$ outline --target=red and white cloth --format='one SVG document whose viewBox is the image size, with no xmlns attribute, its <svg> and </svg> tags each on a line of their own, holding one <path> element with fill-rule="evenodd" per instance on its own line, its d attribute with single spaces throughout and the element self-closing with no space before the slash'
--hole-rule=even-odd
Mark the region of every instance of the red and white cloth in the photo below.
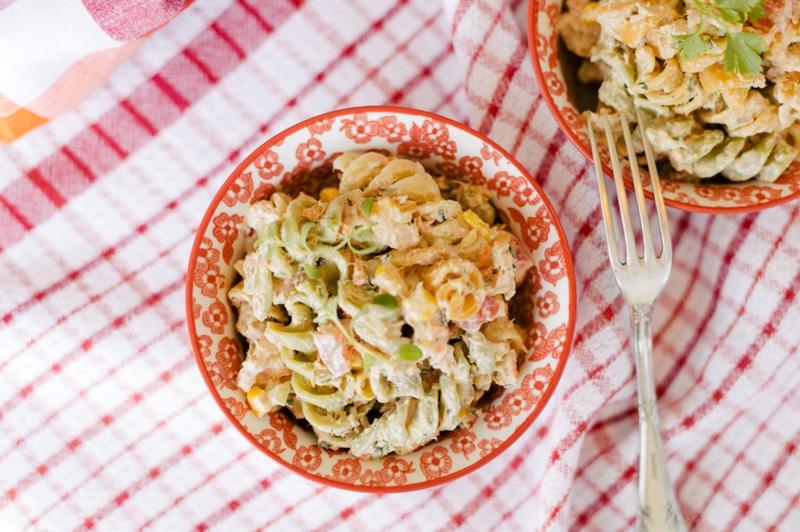
<svg viewBox="0 0 800 532">
<path fill-rule="evenodd" d="M 0 153 L 0 518 L 0 529 L 273 529 L 628 530 L 634 523 L 637 434 L 634 378 L 626 312 L 608 269 L 593 172 L 560 132 L 538 93 L 524 36 L 524 1 L 472 0 L 382 2 L 309 0 L 198 1 L 151 37 L 76 109 L 20 138 Z M 392 103 L 432 110 L 470 123 L 512 151 L 547 189 L 570 239 L 578 271 L 579 317 L 574 348 L 557 392 L 535 426 L 501 457 L 469 476 L 427 492 L 380 496 L 327 489 L 286 471 L 252 448 L 223 418 L 196 370 L 184 329 L 183 276 L 193 233 L 212 195 L 238 159 L 266 137 L 307 116 L 341 106 Z M 655 364 L 669 466 L 687 522 L 696 530 L 800 530 L 800 353 L 800 302 L 800 204 L 790 204 L 757 214 L 717 217 L 671 211 L 675 250 L 674 272 L 655 314 Z"/>
<path fill-rule="evenodd" d="M 109 2 L 102 0 L 61 0 L 57 2 L 42 0 L 0 0 L 0 56 L 3 60 L 0 66 L 0 142 L 10 142 L 75 106 L 94 88 L 105 80 L 109 73 L 132 54 L 148 34 L 174 17 L 190 0 L 127 0 L 123 2 Z"/>
</svg>

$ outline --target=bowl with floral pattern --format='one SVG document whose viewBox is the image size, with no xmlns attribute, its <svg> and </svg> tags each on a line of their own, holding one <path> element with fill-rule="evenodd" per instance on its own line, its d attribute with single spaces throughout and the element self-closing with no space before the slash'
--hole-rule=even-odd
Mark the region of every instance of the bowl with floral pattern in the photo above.
<svg viewBox="0 0 800 532">
<path fill-rule="evenodd" d="M 556 23 L 564 5 L 564 0 L 533 0 L 529 2 L 528 21 L 528 41 L 534 69 L 543 98 L 563 132 L 586 157 L 591 160 L 591 151 L 582 110 L 594 108 L 594 93 L 578 83 L 576 73 L 579 64 L 562 43 L 556 29 Z M 798 159 L 774 182 L 747 181 L 738 183 L 730 182 L 686 182 L 662 179 L 661 184 L 666 204 L 683 210 L 716 214 L 751 212 L 781 204 L 800 197 L 800 159 Z M 602 143 L 599 147 L 600 156 L 606 175 L 612 175 L 606 146 Z M 628 189 L 632 190 L 629 167 L 625 167 L 625 182 Z M 650 186 L 646 170 L 642 168 L 644 184 Z M 646 194 L 652 198 L 648 188 Z"/>
<path fill-rule="evenodd" d="M 393 492 L 426 488 L 463 476 L 496 457 L 517 440 L 535 420 L 555 390 L 567 359 L 576 318 L 575 278 L 569 247 L 553 207 L 535 181 L 507 152 L 487 138 L 455 121 L 423 111 L 394 107 L 363 107 L 333 111 L 304 121 L 268 139 L 237 166 L 214 197 L 201 222 L 191 252 L 186 283 L 186 310 L 189 336 L 200 372 L 216 402 L 232 425 L 259 450 L 296 473 L 334 487 L 371 492 Z M 486 186 L 510 231 L 519 237 L 534 263 L 513 301 L 513 316 L 526 331 L 528 339 L 517 382 L 495 394 L 470 426 L 451 431 L 410 454 L 373 459 L 355 458 L 347 453 L 319 447 L 313 434 L 282 411 L 259 417 L 249 410 L 244 393 L 236 387 L 236 377 L 243 359 L 243 346 L 234 329 L 235 315 L 226 294 L 237 276 L 232 264 L 245 254 L 246 225 L 242 223 L 250 204 L 280 190 L 291 194 L 318 189 L 321 178 L 330 175 L 332 160 L 341 152 L 379 150 L 413 158 L 440 173 Z"/>
</svg>

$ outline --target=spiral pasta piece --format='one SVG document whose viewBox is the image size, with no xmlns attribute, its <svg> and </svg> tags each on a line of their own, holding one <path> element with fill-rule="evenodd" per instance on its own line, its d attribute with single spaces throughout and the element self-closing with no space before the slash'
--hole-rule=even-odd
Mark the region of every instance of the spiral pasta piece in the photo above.
<svg viewBox="0 0 800 532">
<path fill-rule="evenodd" d="M 303 401 L 301 404 L 303 415 L 307 422 L 320 431 L 335 436 L 343 436 L 353 432 L 361 427 L 357 417 L 353 409 L 334 411 L 322 408 L 308 401 Z"/>
<path fill-rule="evenodd" d="M 435 297 L 440 307 L 444 309 L 447 319 L 453 321 L 467 320 L 478 311 L 485 295 L 483 278 L 474 263 L 463 259 L 451 259 L 430 267 L 424 275 L 425 286 Z"/>
<path fill-rule="evenodd" d="M 486 338 L 493 342 L 507 342 L 509 346 L 518 351 L 524 350 L 524 337 L 522 332 L 519 327 L 506 317 L 501 317 L 490 322 L 483 328 L 483 332 Z"/>
<path fill-rule="evenodd" d="M 440 375 L 439 383 L 440 391 L 439 403 L 440 411 L 439 430 L 453 430 L 461 423 L 469 412 L 469 407 L 475 399 L 476 393 L 470 384 L 470 364 L 459 349 L 456 360 L 456 365 L 452 376 L 444 373 Z"/>
<path fill-rule="evenodd" d="M 368 194 L 382 191 L 388 189 L 395 183 L 414 176 L 423 174 L 427 174 L 421 164 L 417 162 L 405 159 L 395 159 L 390 161 L 382 167 L 378 173 L 367 185 L 364 190 Z"/>
<path fill-rule="evenodd" d="M 343 378 L 344 385 L 339 387 L 323 385 L 319 386 L 315 385 L 308 379 L 299 373 L 295 372 L 291 378 L 291 383 L 293 391 L 298 398 L 304 403 L 308 403 L 316 406 L 322 409 L 333 412 L 341 410 L 349 403 L 354 391 L 353 383 L 352 379 Z"/>
<path fill-rule="evenodd" d="M 362 154 L 344 154 L 334 161 L 334 168 L 341 170 L 341 180 L 339 188 L 341 193 L 344 193 L 354 189 L 361 188 L 369 184 L 374 177 L 386 166 L 389 160 L 386 156 L 376 152 L 369 152 Z"/>
<path fill-rule="evenodd" d="M 797 21 L 793 24 L 787 25 L 777 36 L 764 56 L 771 66 L 771 74 L 791 72 L 800 72 L 800 55 L 797 51 L 800 46 L 800 25 Z"/>
</svg>

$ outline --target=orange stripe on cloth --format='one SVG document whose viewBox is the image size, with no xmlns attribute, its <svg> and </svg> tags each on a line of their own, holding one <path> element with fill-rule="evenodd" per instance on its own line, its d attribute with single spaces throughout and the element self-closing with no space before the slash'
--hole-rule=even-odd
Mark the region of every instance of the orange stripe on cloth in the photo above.
<svg viewBox="0 0 800 532">
<path fill-rule="evenodd" d="M 11 114 L 0 118 L 0 142 L 9 143 L 29 131 L 47 122 L 48 118 L 36 114 L 24 108 L 21 108 Z"/>
<path fill-rule="evenodd" d="M 24 107 L 13 110 L 18 107 L 14 102 L 0 95 L 0 115 L 6 114 L 9 116 L 0 116 L 0 140 L 9 143 L 36 127 L 74 108 L 95 88 L 105 82 L 109 75 L 137 49 L 144 39 L 139 39 L 118 46 L 89 54 L 74 63 L 39 96 Z M 36 120 L 22 120 L 17 116 L 20 111 L 25 111 L 22 116 L 34 116 Z"/>
</svg>

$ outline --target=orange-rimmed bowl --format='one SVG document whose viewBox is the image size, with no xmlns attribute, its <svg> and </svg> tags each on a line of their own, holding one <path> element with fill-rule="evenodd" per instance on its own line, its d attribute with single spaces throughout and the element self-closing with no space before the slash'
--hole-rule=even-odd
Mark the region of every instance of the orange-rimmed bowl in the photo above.
<svg viewBox="0 0 800 532">
<path fill-rule="evenodd" d="M 509 154 L 486 137 L 452 120 L 423 111 L 393 107 L 363 107 L 333 111 L 304 121 L 267 140 L 239 164 L 214 197 L 201 222 L 190 256 L 186 285 L 186 306 L 188 331 L 199 368 L 210 391 L 230 422 L 254 445 L 281 464 L 306 477 L 334 487 L 371 492 L 393 492 L 427 488 L 463 476 L 498 456 L 532 424 L 554 391 L 563 370 L 572 339 L 576 315 L 575 277 L 568 243 L 550 202 L 532 178 Z M 409 455 L 366 460 L 318 447 L 314 435 L 280 412 L 259 418 L 248 410 L 244 395 L 234 384 L 244 353 L 234 328 L 234 313 L 225 295 L 235 278 L 233 263 L 244 255 L 244 216 L 251 202 L 266 197 L 276 189 L 291 192 L 318 189 L 320 178 L 328 173 L 332 159 L 342 151 L 379 149 L 418 159 L 440 171 L 487 187 L 512 232 L 519 236 L 535 262 L 513 306 L 516 318 L 529 333 L 529 348 L 520 369 L 520 380 L 494 397 L 472 427 L 449 433 Z"/>
<path fill-rule="evenodd" d="M 530 0 L 528 14 L 528 41 L 534 69 L 543 97 L 554 117 L 568 138 L 587 158 L 592 159 L 585 123 L 572 96 L 580 89 L 569 84 L 566 79 L 575 80 L 575 75 L 564 75 L 578 67 L 568 61 L 559 40 L 556 24 L 557 19 L 562 10 L 563 0 Z M 800 160 L 796 160 L 775 182 L 709 183 L 691 183 L 668 180 L 662 180 L 663 195 L 668 205 L 685 210 L 714 214 L 736 213 L 756 211 L 781 204 L 800 197 Z M 600 145 L 600 156 L 606 175 L 612 175 L 605 146 Z M 627 187 L 632 190 L 631 180 L 625 179 Z"/>
</svg>

